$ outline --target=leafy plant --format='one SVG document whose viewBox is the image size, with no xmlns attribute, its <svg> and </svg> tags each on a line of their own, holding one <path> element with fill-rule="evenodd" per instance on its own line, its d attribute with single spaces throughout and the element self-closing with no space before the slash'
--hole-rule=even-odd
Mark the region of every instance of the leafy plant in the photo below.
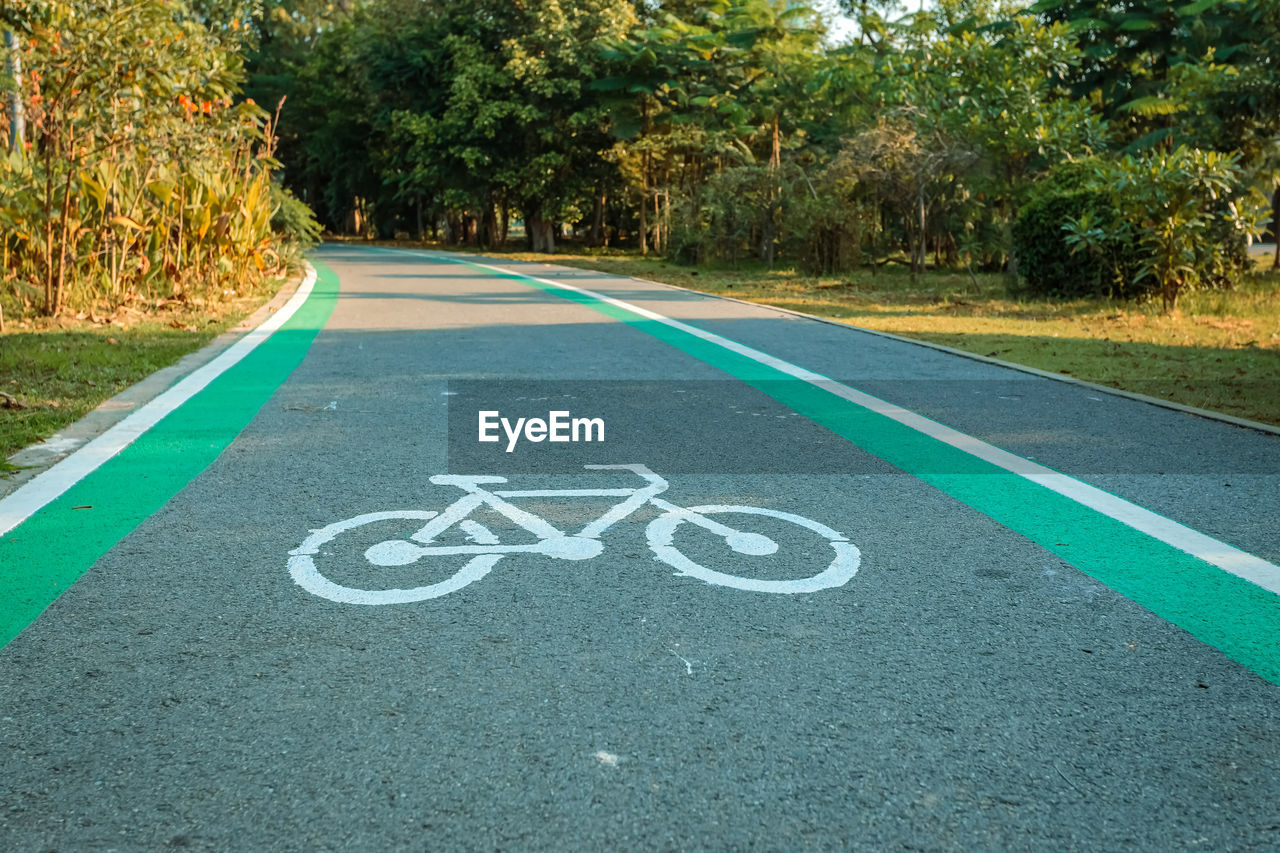
<svg viewBox="0 0 1280 853">
<path fill-rule="evenodd" d="M 226 36 L 243 26 L 237 18 L 211 29 L 178 0 L 52 0 L 21 16 L 24 74 L 19 91 L 26 117 L 26 143 L 0 161 L 0 221 L 4 226 L 2 275 L 19 306 L 53 315 L 70 308 L 114 307 L 138 298 L 219 298 L 223 292 L 243 291 L 282 267 L 279 240 L 269 227 L 274 205 L 271 188 L 276 120 L 251 102 L 234 103 L 242 73 L 237 40 Z"/>
<path fill-rule="evenodd" d="M 1111 240 L 1132 241 L 1137 245 L 1137 266 L 1132 281 L 1136 286 L 1148 281 L 1160 292 L 1165 309 L 1175 309 L 1180 293 L 1201 284 L 1229 284 L 1232 280 L 1231 270 L 1222 263 L 1221 241 L 1246 241 L 1260 235 L 1267 200 L 1246 181 L 1237 156 L 1180 147 L 1172 151 L 1129 156 L 1101 164 L 1095 172 L 1094 190 L 1105 194 L 1118 217 L 1105 228 L 1087 213 L 1064 222 L 1068 246 L 1097 256 Z"/>
</svg>

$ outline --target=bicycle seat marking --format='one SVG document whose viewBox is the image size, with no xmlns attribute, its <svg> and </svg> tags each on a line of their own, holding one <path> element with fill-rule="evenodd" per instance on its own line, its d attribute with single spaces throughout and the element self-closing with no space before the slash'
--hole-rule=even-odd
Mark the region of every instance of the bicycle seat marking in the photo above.
<svg viewBox="0 0 1280 853">
<path fill-rule="evenodd" d="M 293 581 L 311 593 L 338 603 L 373 605 L 400 604 L 441 597 L 483 578 L 506 555 L 529 553 L 571 561 L 589 560 L 603 553 L 602 533 L 646 505 L 663 511 L 646 528 L 647 542 L 656 559 L 677 569 L 676 575 L 746 591 L 785 594 L 805 593 L 843 586 L 857 573 L 861 558 L 859 550 L 842 534 L 818 522 L 787 512 L 743 505 L 705 505 L 684 508 L 658 497 L 669 488 L 666 481 L 642 464 L 584 466 L 587 470 L 628 471 L 642 478 L 646 484 L 632 489 L 489 490 L 486 486 L 507 483 L 506 478 L 493 476 L 437 475 L 430 477 L 432 484 L 461 488 L 464 494 L 442 511 L 398 510 L 369 513 L 333 523 L 314 531 L 289 555 L 288 568 Z M 767 556 L 778 552 L 779 544 L 766 535 L 737 529 L 712 517 L 734 515 L 772 518 L 809 531 L 827 543 L 835 554 L 828 565 L 816 574 L 795 579 L 760 579 L 719 571 L 695 562 L 675 547 L 675 536 L 683 524 L 700 528 L 722 539 L 731 552 L 744 558 Z M 445 580 L 411 588 L 363 589 L 336 583 L 317 566 L 316 557 L 330 556 L 320 549 L 345 532 L 367 525 L 392 520 L 413 521 L 418 529 L 408 537 L 378 542 L 364 550 L 364 561 L 371 567 L 405 567 L 429 558 L 467 557 L 461 568 Z M 509 502 L 512 498 L 579 498 L 618 497 L 621 501 L 576 533 L 566 533 L 540 517 Z M 535 543 L 503 545 L 495 534 L 470 515 L 481 508 L 493 510 L 538 538 Z M 448 531 L 460 532 L 470 545 L 440 544 L 437 540 Z"/>
</svg>

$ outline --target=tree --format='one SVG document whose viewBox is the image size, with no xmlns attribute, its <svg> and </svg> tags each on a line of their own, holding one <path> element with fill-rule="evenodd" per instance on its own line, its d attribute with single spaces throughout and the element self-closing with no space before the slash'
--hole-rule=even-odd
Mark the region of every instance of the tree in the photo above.
<svg viewBox="0 0 1280 853">
<path fill-rule="evenodd" d="M 72 297 L 118 304 L 155 288 L 170 297 L 197 282 L 211 289 L 232 281 L 238 287 L 280 262 L 269 224 L 275 203 L 270 177 L 271 145 L 266 113 L 252 105 L 231 106 L 241 74 L 240 57 L 176 0 L 60 0 L 32 6 L 28 15 L 9 14 L 5 22 L 26 33 L 27 74 L 19 91 L 27 114 L 27 156 L 0 159 L 0 229 L 7 275 L 24 303 L 36 289 L 45 313 L 58 314 Z"/>
<path fill-rule="evenodd" d="M 821 26 L 809 8 L 770 0 L 721 0 L 690 10 L 687 21 L 667 12 L 657 24 L 632 33 L 605 48 L 604 55 L 612 73 L 594 85 L 614 95 L 610 100 L 613 133 L 638 162 L 629 171 L 639 179 L 641 248 L 647 248 L 645 214 L 651 203 L 657 220 L 661 198 L 669 221 L 671 191 L 676 187 L 693 198 L 687 210 L 694 221 L 702 219 L 700 193 L 711 175 L 727 168 L 764 163 L 766 188 L 749 212 L 736 205 L 726 206 L 750 215 L 757 252 L 771 264 L 776 248 L 781 202 L 781 170 L 783 150 L 801 141 L 801 127 L 810 118 L 805 92 L 815 73 Z M 654 230 L 660 247 L 663 228 Z"/>
<path fill-rule="evenodd" d="M 1170 149 L 1180 144 L 1219 151 L 1240 150 L 1246 169 L 1264 156 L 1280 126 L 1280 89 L 1275 82 L 1277 50 L 1280 46 L 1280 5 L 1271 0 L 1200 0 L 1174 4 L 1164 0 L 1041 0 L 1030 8 L 1046 22 L 1064 22 L 1074 35 L 1085 58 L 1059 76 L 1076 96 L 1094 98 L 1117 137 L 1132 150 L 1161 145 Z"/>
<path fill-rule="evenodd" d="M 521 3 L 387 0 L 355 12 L 349 22 L 320 33 L 297 79 L 308 115 L 300 156 L 302 171 L 293 178 L 327 200 L 331 222 L 341 206 L 372 198 L 374 219 L 393 228 L 426 208 L 438 210 L 451 225 L 448 231 L 468 234 L 485 246 L 501 237 L 507 210 L 520 210 L 539 251 L 554 247 L 554 223 L 576 215 L 604 172 L 602 152 L 609 147 L 599 95 L 588 88 L 599 61 L 592 44 L 627 32 L 635 18 L 625 0 L 599 0 L 570 4 L 548 0 Z"/>
</svg>

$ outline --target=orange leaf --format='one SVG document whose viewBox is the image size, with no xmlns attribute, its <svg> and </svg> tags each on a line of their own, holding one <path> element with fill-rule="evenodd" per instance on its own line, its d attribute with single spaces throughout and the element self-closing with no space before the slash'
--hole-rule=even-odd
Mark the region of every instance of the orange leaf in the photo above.
<svg viewBox="0 0 1280 853">
<path fill-rule="evenodd" d="M 127 216 L 121 215 L 116 215 L 109 220 L 111 224 L 136 230 L 145 230 L 145 226 Z"/>
</svg>

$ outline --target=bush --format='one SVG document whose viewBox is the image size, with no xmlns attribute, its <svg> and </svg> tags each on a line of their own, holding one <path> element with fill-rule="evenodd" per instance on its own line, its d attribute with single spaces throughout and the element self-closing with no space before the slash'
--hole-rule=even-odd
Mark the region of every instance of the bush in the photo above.
<svg viewBox="0 0 1280 853">
<path fill-rule="evenodd" d="M 236 102 L 242 73 L 234 41 L 210 30 L 176 0 L 143 0 L 125 5 L 87 0 L 42 2 L 49 14 L 27 16 L 21 87 L 1 72 L 0 83 L 22 101 L 27 117 L 25 146 L 0 158 L 0 287 L 21 311 L 40 310 L 49 316 L 101 307 L 112 310 L 137 299 L 206 299 L 247 292 L 281 271 L 280 243 L 270 229 L 276 122 L 252 101 Z"/>
<path fill-rule="evenodd" d="M 1133 284 L 1141 264 L 1137 248 L 1124 225 L 1118 211 L 1113 209 L 1109 193 L 1093 186 L 1093 165 L 1087 161 L 1067 163 L 1044 178 L 1033 191 L 1031 199 L 1019 212 L 1012 229 L 1013 249 L 1018 259 L 1019 273 L 1025 277 L 1027 287 L 1033 294 L 1070 297 L 1089 296 L 1134 296 L 1145 288 Z M 1091 222 L 1101 236 L 1094 252 L 1077 251 L 1069 240 L 1066 223 L 1083 220 Z M 1149 289 L 1153 282 L 1143 282 Z"/>
<path fill-rule="evenodd" d="M 270 223 L 273 231 L 281 236 L 287 241 L 303 249 L 308 249 L 318 244 L 323 229 L 309 206 L 295 197 L 290 190 L 273 181 L 271 185 L 271 200 L 274 210 Z"/>
<path fill-rule="evenodd" d="M 1137 270 L 1130 280 L 1159 291 L 1166 310 L 1175 308 L 1179 293 L 1199 286 L 1226 287 L 1232 285 L 1244 268 L 1239 258 L 1248 239 L 1259 234 L 1266 200 L 1250 184 L 1246 172 L 1239 166 L 1239 154 L 1225 154 L 1180 146 L 1172 151 L 1156 151 L 1112 161 L 1096 169 L 1096 191 L 1107 195 L 1107 220 L 1098 219 L 1087 213 L 1067 221 L 1067 243 L 1077 251 L 1106 262 L 1110 247 L 1118 238 L 1135 248 Z"/>
</svg>

